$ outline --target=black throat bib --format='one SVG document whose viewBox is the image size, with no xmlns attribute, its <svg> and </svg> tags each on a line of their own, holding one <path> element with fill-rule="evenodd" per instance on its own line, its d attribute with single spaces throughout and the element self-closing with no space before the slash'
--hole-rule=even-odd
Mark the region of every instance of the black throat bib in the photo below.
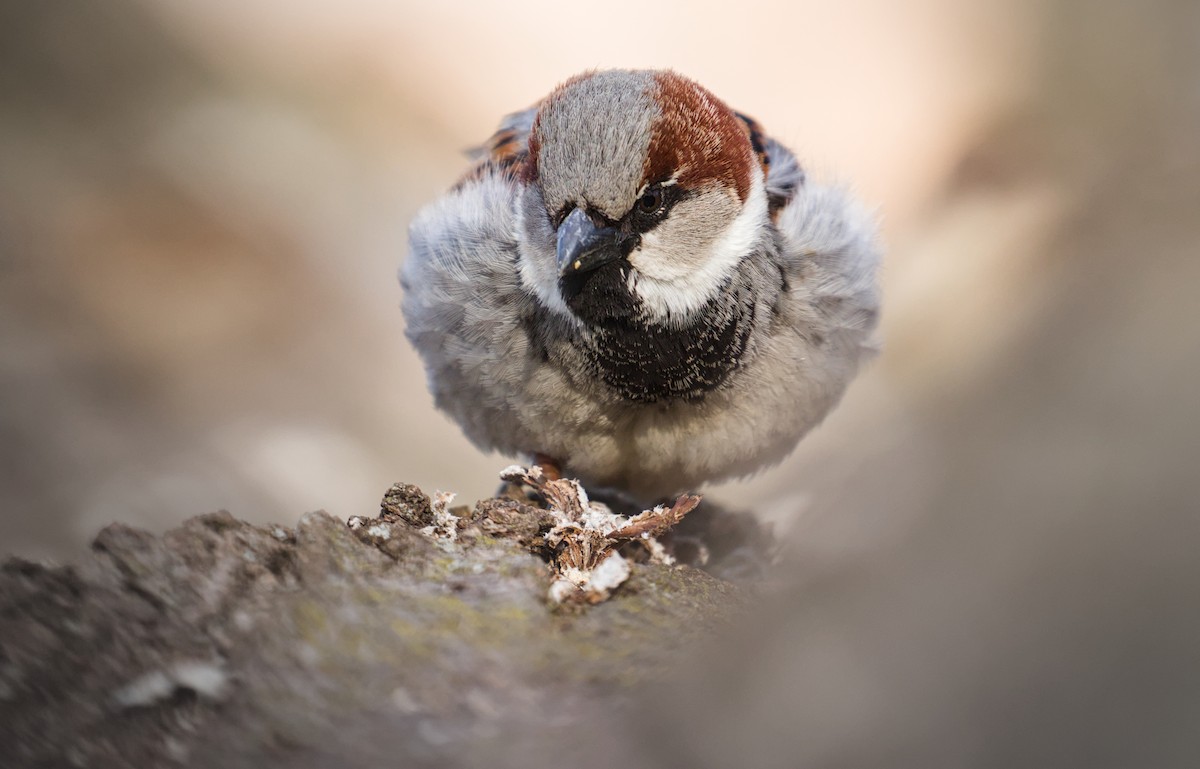
<svg viewBox="0 0 1200 769">
<path fill-rule="evenodd" d="M 642 308 L 626 286 L 627 271 L 605 267 L 573 301 L 573 309 L 588 325 L 574 334 L 572 342 L 582 353 L 587 373 L 596 377 L 630 401 L 648 403 L 699 399 L 721 386 L 742 361 L 754 321 L 754 306 L 749 292 L 736 285 L 727 285 L 695 313 L 686 325 L 675 327 L 645 320 Z"/>
</svg>

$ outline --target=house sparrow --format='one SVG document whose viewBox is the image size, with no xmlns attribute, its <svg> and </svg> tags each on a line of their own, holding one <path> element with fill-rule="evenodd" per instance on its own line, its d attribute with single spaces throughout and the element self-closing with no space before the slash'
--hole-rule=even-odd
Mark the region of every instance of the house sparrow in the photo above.
<svg viewBox="0 0 1200 769">
<path fill-rule="evenodd" d="M 436 405 L 454 418 L 477 447 L 511 455 L 537 454 L 589 486 L 614 488 L 648 501 L 695 488 L 702 483 L 746 475 L 779 460 L 836 404 L 869 348 L 879 304 L 876 270 L 879 259 L 873 219 L 844 192 L 808 181 L 792 153 L 698 84 L 672 71 L 612 71 L 591 72 L 569 79 L 533 108 L 509 116 L 482 152 L 477 164 L 450 193 L 422 210 L 410 228 L 411 253 L 400 272 L 408 337 L 423 359 Z"/>
</svg>

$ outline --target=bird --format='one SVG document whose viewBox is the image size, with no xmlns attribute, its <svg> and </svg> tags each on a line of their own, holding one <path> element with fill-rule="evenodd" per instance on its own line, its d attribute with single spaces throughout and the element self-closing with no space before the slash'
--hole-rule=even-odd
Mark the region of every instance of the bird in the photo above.
<svg viewBox="0 0 1200 769">
<path fill-rule="evenodd" d="M 533 107 L 509 115 L 476 155 L 474 164 L 449 192 L 421 209 L 409 227 L 409 252 L 400 269 L 405 334 L 421 357 L 434 402 L 482 450 L 529 458 L 590 488 L 610 489 L 648 501 L 754 473 L 778 462 L 835 406 L 860 367 L 876 350 L 881 251 L 875 215 L 842 186 L 812 182 L 792 152 L 699 84 L 672 70 L 614 70 L 589 71 L 566 80 Z"/>
</svg>

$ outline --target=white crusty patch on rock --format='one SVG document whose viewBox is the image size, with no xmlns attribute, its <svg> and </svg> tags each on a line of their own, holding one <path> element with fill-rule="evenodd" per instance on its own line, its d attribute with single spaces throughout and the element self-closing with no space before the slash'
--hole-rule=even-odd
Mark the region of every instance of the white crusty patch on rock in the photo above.
<svg viewBox="0 0 1200 769">
<path fill-rule="evenodd" d="M 450 506 L 457 494 L 451 492 L 444 492 L 439 490 L 435 492 L 431 500 L 431 506 L 435 523 L 422 529 L 422 533 L 432 537 L 452 541 L 457 541 L 459 518 L 450 511 Z"/>
<path fill-rule="evenodd" d="M 162 669 L 148 672 L 136 678 L 117 690 L 113 695 L 114 701 L 123 708 L 145 707 L 169 698 L 178 690 L 189 690 L 204 698 L 218 700 L 223 698 L 227 690 L 229 678 L 220 662 L 203 660 L 182 660 Z"/>
</svg>

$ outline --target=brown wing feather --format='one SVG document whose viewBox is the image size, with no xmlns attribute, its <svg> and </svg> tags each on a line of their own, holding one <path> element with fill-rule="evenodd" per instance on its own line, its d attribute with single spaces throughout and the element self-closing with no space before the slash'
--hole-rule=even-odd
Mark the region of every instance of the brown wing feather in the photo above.
<svg viewBox="0 0 1200 769">
<path fill-rule="evenodd" d="M 488 175 L 498 174 L 510 179 L 516 179 L 528 156 L 529 150 L 529 135 L 538 106 L 523 111 L 509 115 L 502 121 L 500 128 L 481 146 L 471 151 L 471 156 L 477 161 L 459 181 L 456 187 Z"/>
<path fill-rule="evenodd" d="M 797 190 L 805 182 L 805 175 L 794 155 L 781 144 L 767 136 L 759 123 L 751 117 L 741 113 L 736 113 L 746 126 L 752 147 L 759 159 L 766 182 L 768 197 L 768 209 L 773 220 L 777 217 L 779 212 L 790 202 Z"/>
</svg>

